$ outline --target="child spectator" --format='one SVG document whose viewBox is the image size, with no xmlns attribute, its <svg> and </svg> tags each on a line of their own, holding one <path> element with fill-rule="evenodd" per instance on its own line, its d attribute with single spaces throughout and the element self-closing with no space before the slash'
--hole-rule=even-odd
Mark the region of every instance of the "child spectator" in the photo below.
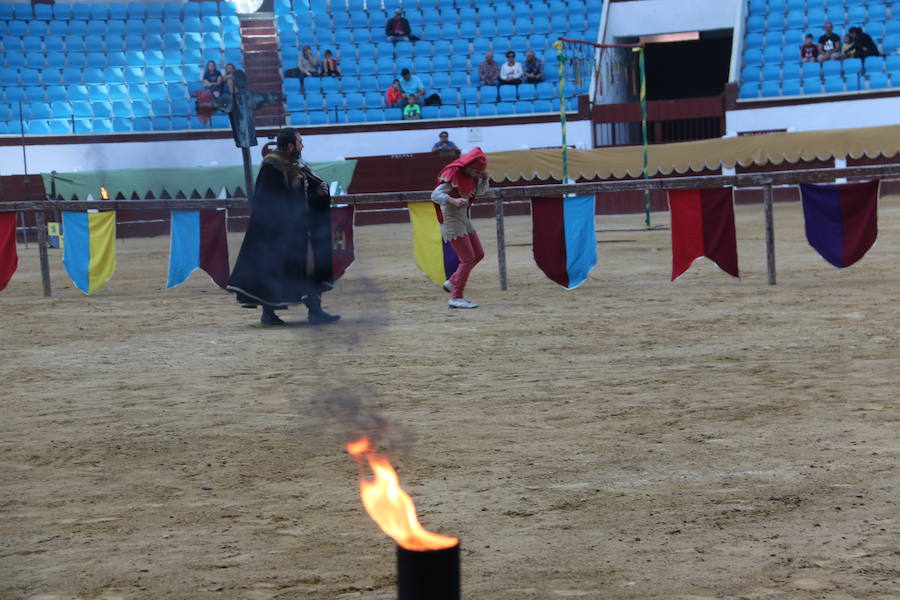
<svg viewBox="0 0 900 600">
<path fill-rule="evenodd" d="M 855 44 L 853 38 L 851 34 L 846 34 L 843 38 L 843 42 L 841 56 L 842 59 L 851 58 L 858 58 L 858 49 Z"/>
<path fill-rule="evenodd" d="M 341 74 L 339 70 L 339 61 L 334 59 L 330 50 L 326 50 L 324 53 L 324 57 L 322 63 L 322 77 L 336 77 L 340 78 Z"/>
<path fill-rule="evenodd" d="M 804 42 L 800 49 L 800 58 L 802 63 L 816 62 L 818 54 L 818 47 L 813 41 L 813 34 L 806 34 Z"/>
<path fill-rule="evenodd" d="M 400 87 L 400 83 L 398 79 L 394 79 L 392 84 L 386 92 L 386 104 L 390 107 L 401 107 L 400 101 L 403 99 L 404 95 Z"/>
<path fill-rule="evenodd" d="M 412 120 L 421 119 L 421 108 L 417 103 L 417 98 L 414 94 L 407 95 L 407 103 L 403 109 L 403 120 Z"/>
</svg>

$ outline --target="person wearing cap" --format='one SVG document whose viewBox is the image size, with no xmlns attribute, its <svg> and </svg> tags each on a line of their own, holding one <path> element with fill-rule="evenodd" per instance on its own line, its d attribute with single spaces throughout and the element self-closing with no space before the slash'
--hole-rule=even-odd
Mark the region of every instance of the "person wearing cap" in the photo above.
<svg viewBox="0 0 900 600">
<path fill-rule="evenodd" d="M 477 233 L 472 225 L 469 210 L 478 195 L 487 192 L 489 185 L 489 177 L 487 171 L 487 158 L 478 146 L 466 154 L 444 167 L 438 177 L 438 185 L 433 191 L 430 199 L 440 207 L 442 238 L 451 245 L 459 260 L 458 268 L 443 285 L 443 289 L 452 295 L 447 306 L 454 309 L 473 309 L 479 306 L 464 297 L 465 286 L 472 270 L 484 257 L 484 251 Z"/>
</svg>

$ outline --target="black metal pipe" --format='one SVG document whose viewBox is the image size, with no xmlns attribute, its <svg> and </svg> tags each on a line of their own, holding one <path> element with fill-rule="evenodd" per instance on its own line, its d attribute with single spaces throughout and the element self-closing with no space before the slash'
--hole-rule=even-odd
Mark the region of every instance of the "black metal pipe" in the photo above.
<svg viewBox="0 0 900 600">
<path fill-rule="evenodd" d="M 454 547 L 438 550 L 418 551 L 408 550 L 397 545 L 397 578 L 398 600 L 460 600 L 460 577 L 459 542 Z"/>
</svg>

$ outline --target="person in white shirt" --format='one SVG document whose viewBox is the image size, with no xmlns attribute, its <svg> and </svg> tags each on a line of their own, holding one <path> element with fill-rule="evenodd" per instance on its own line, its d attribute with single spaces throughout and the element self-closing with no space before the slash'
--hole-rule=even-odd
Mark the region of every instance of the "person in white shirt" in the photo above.
<svg viewBox="0 0 900 600">
<path fill-rule="evenodd" d="M 507 62 L 503 64 L 500 70 L 500 84 L 520 84 L 523 76 L 523 68 L 521 64 L 515 60 L 515 53 L 509 50 L 506 54 Z"/>
</svg>

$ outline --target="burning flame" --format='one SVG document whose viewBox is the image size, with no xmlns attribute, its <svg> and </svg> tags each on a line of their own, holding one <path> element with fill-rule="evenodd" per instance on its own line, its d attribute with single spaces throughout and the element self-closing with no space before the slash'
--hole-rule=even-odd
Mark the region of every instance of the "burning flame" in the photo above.
<svg viewBox="0 0 900 600">
<path fill-rule="evenodd" d="M 102 200 L 109 200 L 109 195 L 106 188 L 102 186 L 100 188 L 100 195 Z"/>
<path fill-rule="evenodd" d="M 357 440 L 346 444 L 347 451 L 356 459 L 360 472 L 360 493 L 364 507 L 380 529 L 396 541 L 398 545 L 408 550 L 419 551 L 436 550 L 454 547 L 459 539 L 430 532 L 423 528 L 417 518 L 414 504 L 409 496 L 400 486 L 398 476 L 388 460 L 375 452 L 365 435 Z M 362 461 L 363 454 L 374 476 L 371 480 L 364 478 Z"/>
</svg>

